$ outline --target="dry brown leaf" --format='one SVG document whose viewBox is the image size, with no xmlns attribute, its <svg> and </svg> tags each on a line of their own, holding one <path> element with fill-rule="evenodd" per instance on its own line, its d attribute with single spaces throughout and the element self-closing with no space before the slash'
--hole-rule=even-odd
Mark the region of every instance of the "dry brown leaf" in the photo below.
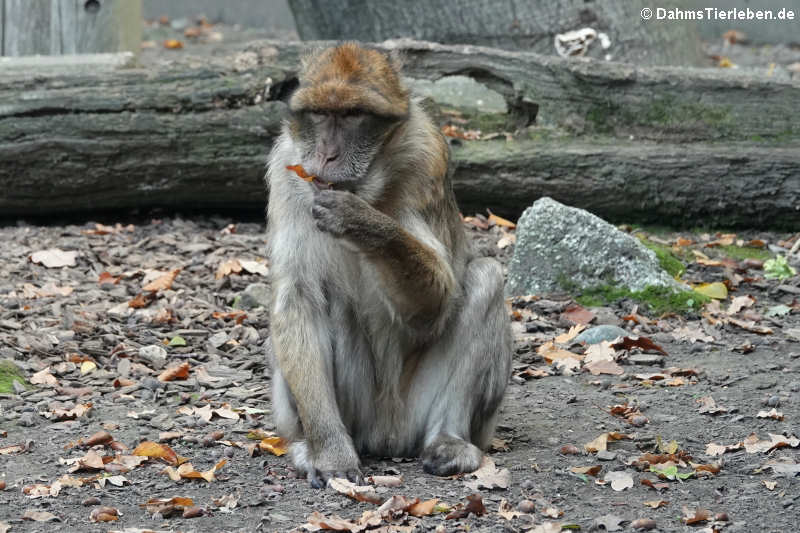
<svg viewBox="0 0 800 533">
<path fill-rule="evenodd" d="M 166 467 L 162 472 L 166 474 L 174 481 L 178 481 L 181 479 L 202 479 L 210 483 L 215 480 L 215 473 L 221 469 L 226 463 L 228 459 L 223 459 L 207 471 L 197 471 L 190 462 L 186 462 L 179 465 L 177 469 L 171 467 Z"/>
<path fill-rule="evenodd" d="M 156 279 L 143 286 L 142 291 L 155 292 L 170 289 L 177 276 L 181 271 L 180 267 L 164 274 Z"/>
<path fill-rule="evenodd" d="M 39 288 L 32 284 L 27 283 L 23 284 L 23 297 L 29 299 L 54 297 L 63 296 L 69 296 L 74 291 L 73 287 L 66 286 L 60 287 L 51 282 L 46 284 Z"/>
<path fill-rule="evenodd" d="M 454 519 L 459 519 L 467 517 L 471 513 L 477 516 L 483 516 L 487 512 L 482 500 L 481 494 L 473 494 L 467 496 L 468 503 L 464 506 L 460 504 L 451 512 L 445 517 L 447 520 Z"/>
<path fill-rule="evenodd" d="M 181 457 L 168 446 L 167 445 L 150 441 L 143 441 L 136 447 L 131 455 L 161 459 L 172 465 L 178 465 L 186 461 L 186 458 Z"/>
<path fill-rule="evenodd" d="M 89 518 L 91 522 L 110 522 L 119 520 L 119 513 L 116 508 L 104 506 L 100 506 L 93 509 L 90 514 Z"/>
<path fill-rule="evenodd" d="M 396 487 L 401 486 L 403 481 L 402 476 L 389 475 L 380 476 L 376 475 L 366 477 L 367 482 L 375 486 L 386 487 Z"/>
<path fill-rule="evenodd" d="M 695 401 L 701 404 L 699 410 L 700 413 L 709 414 L 713 415 L 723 413 L 727 413 L 729 409 L 719 406 L 717 406 L 713 397 L 709 396 L 704 396 Z"/>
<path fill-rule="evenodd" d="M 164 370 L 157 378 L 159 382 L 167 382 L 175 380 L 183 380 L 188 379 L 190 372 L 190 366 L 188 362 L 183 362 L 178 365 L 172 366 Z"/>
<path fill-rule="evenodd" d="M 156 298 L 156 292 L 151 292 L 147 293 L 143 292 L 138 294 L 133 299 L 128 302 L 128 307 L 136 309 L 144 308 L 149 306 Z"/>
<path fill-rule="evenodd" d="M 612 341 L 602 341 L 602 342 L 594 344 L 588 346 L 584 354 L 584 364 L 601 361 L 614 361 L 615 359 L 616 352 L 612 347 Z"/>
<path fill-rule="evenodd" d="M 504 218 L 498 216 L 494 214 L 489 210 L 487 210 L 489 214 L 487 219 L 490 223 L 494 223 L 496 225 L 511 229 L 516 229 L 516 224 Z"/>
<path fill-rule="evenodd" d="M 780 421 L 784 421 L 784 416 L 782 412 L 778 412 L 775 408 L 768 411 L 764 410 L 758 412 L 756 416 L 758 418 L 769 418 Z"/>
<path fill-rule="evenodd" d="M 650 339 L 646 337 L 625 337 L 611 346 L 616 350 L 627 350 L 629 351 L 634 348 L 638 348 L 645 352 L 650 351 L 654 351 L 666 356 L 667 352 L 657 345 Z"/>
<path fill-rule="evenodd" d="M 110 284 L 117 285 L 121 279 L 121 276 L 114 276 L 110 273 L 108 271 L 104 271 L 99 275 L 98 280 L 99 285 Z"/>
<path fill-rule="evenodd" d="M 383 502 L 383 498 L 376 493 L 374 487 L 368 485 L 360 486 L 346 479 L 338 478 L 333 478 L 328 481 L 329 487 L 342 494 L 357 501 L 367 502 L 375 504 L 379 504 Z"/>
<path fill-rule="evenodd" d="M 280 437 L 274 436 L 264 438 L 257 444 L 260 450 L 269 452 L 274 455 L 281 456 L 287 453 L 288 449 L 288 441 Z"/>
<path fill-rule="evenodd" d="M 655 483 L 649 479 L 641 479 L 641 484 L 646 486 L 654 490 L 659 491 L 665 490 L 669 488 L 669 483 L 663 483 L 659 482 Z"/>
<path fill-rule="evenodd" d="M 711 519 L 711 515 L 710 511 L 698 507 L 694 511 L 690 511 L 687 507 L 683 506 L 683 512 L 684 516 L 683 521 L 685 524 L 690 525 L 698 523 L 707 521 Z"/>
<path fill-rule="evenodd" d="M 477 491 L 481 489 L 507 489 L 510 482 L 510 471 L 506 468 L 498 469 L 493 460 L 488 455 L 484 455 L 479 468 L 473 472 L 464 476 L 466 486 L 471 489 Z"/>
<path fill-rule="evenodd" d="M 669 501 L 663 500 L 650 500 L 644 502 L 644 505 L 650 507 L 654 509 L 659 509 L 657 508 L 663 507 L 669 504 Z"/>
<path fill-rule="evenodd" d="M 602 465 L 591 465 L 593 466 L 575 467 L 571 467 L 570 470 L 571 472 L 579 474 L 584 474 L 589 475 L 596 478 L 602 469 Z"/>
<path fill-rule="evenodd" d="M 577 336 L 582 331 L 587 327 L 581 324 L 573 326 L 566 332 L 559 335 L 555 337 L 554 342 L 561 344 L 565 344 L 569 342 Z"/>
<path fill-rule="evenodd" d="M 220 279 L 226 276 L 228 276 L 234 273 L 240 273 L 242 270 L 242 266 L 238 259 L 234 259 L 223 261 L 219 266 L 215 274 L 215 279 Z"/>
<path fill-rule="evenodd" d="M 71 409 L 64 409 L 56 408 L 49 412 L 42 412 L 41 415 L 53 421 L 73 420 L 83 416 L 92 408 L 93 403 L 88 403 L 86 404 L 79 404 Z"/>
<path fill-rule="evenodd" d="M 633 478 L 630 473 L 623 471 L 612 471 L 605 474 L 604 479 L 606 482 L 610 482 L 611 488 L 615 491 L 621 491 L 634 486 Z"/>
<path fill-rule="evenodd" d="M 587 364 L 583 367 L 593 375 L 607 374 L 608 375 L 620 375 L 624 374 L 624 370 L 620 365 L 613 361 L 594 361 Z"/>
<path fill-rule="evenodd" d="M 551 340 L 541 345 L 537 350 L 538 354 L 542 356 L 546 362 L 551 364 L 557 361 L 565 359 L 571 359 L 580 360 L 583 356 L 574 353 L 559 347 L 555 345 Z"/>
<path fill-rule="evenodd" d="M 58 384 L 58 380 L 50 373 L 50 367 L 48 366 L 42 370 L 33 374 L 30 379 L 31 384 L 41 385 L 54 386 Z"/>
<path fill-rule="evenodd" d="M 561 318 L 573 324 L 587 325 L 595 318 L 595 314 L 589 310 L 577 304 L 572 304 L 565 309 L 561 314 Z"/>
<path fill-rule="evenodd" d="M 600 435 L 592 441 L 584 445 L 584 450 L 590 453 L 594 453 L 607 450 L 608 441 L 612 441 L 624 439 L 631 439 L 631 435 L 614 432 L 608 432 Z"/>
<path fill-rule="evenodd" d="M 436 505 L 439 501 L 439 499 L 431 499 L 428 500 L 412 504 L 407 511 L 410 515 L 418 517 L 422 517 L 431 515 L 435 509 Z"/>
</svg>

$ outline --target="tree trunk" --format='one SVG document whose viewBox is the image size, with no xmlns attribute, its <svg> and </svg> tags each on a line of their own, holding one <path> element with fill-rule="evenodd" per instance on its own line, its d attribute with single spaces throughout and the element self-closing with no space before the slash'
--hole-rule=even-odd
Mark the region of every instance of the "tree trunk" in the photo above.
<svg viewBox="0 0 800 533">
<path fill-rule="evenodd" d="M 673 21 L 643 20 L 641 11 L 656 7 L 646 0 L 509 0 L 505 2 L 494 0 L 437 0 L 402 2 L 394 0 L 338 0 L 333 7 L 328 0 L 289 0 L 301 39 L 307 40 L 332 39 L 351 39 L 374 42 L 404 37 L 450 44 L 471 44 L 555 55 L 554 35 L 587 27 L 607 34 L 611 42 L 609 49 L 603 49 L 598 40 L 589 47 L 588 55 L 603 58 L 608 53 L 614 60 L 647 65 L 703 66 L 705 62 L 694 21 Z M 685 2 L 671 2 L 670 7 L 685 7 Z"/>
<path fill-rule="evenodd" d="M 546 126 L 523 131 L 512 141 L 464 141 L 454 147 L 456 194 L 465 212 L 482 211 L 487 207 L 513 217 L 544 194 L 613 220 L 785 227 L 800 225 L 800 134 L 793 114 L 800 97 L 800 83 L 770 81 L 728 71 L 637 67 L 586 60 L 571 60 L 467 46 L 447 46 L 405 41 L 384 44 L 405 51 L 408 76 L 432 79 L 451 74 L 467 74 L 498 89 L 519 119 L 530 119 L 534 109 Z M 173 209 L 263 209 L 266 198 L 263 182 L 265 160 L 286 110 L 285 99 L 296 85 L 296 66 L 303 47 L 296 43 L 255 42 L 239 53 L 198 59 L 185 55 L 171 64 L 142 69 L 119 68 L 129 58 L 116 56 L 64 58 L 55 69 L 52 58 L 0 59 L 0 188 L 0 214 L 10 216 L 158 207 Z"/>
</svg>

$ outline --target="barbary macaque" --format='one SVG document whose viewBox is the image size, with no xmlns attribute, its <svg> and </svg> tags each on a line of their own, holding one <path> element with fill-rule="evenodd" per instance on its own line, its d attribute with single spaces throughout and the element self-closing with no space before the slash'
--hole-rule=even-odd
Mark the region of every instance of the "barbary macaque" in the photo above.
<svg viewBox="0 0 800 533">
<path fill-rule="evenodd" d="M 299 86 L 289 100 L 290 115 L 270 155 L 268 225 L 272 283 L 271 336 L 274 356 L 273 409 L 279 434 L 289 440 L 292 460 L 314 487 L 323 487 L 332 476 L 361 481 L 360 455 L 422 457 L 424 471 L 440 476 L 476 470 L 492 437 L 511 366 L 511 331 L 503 300 L 503 277 L 500 265 L 492 259 L 476 257 L 466 239 L 450 181 L 449 150 L 443 136 L 402 84 L 394 58 L 351 42 L 313 54 L 303 64 Z"/>
</svg>

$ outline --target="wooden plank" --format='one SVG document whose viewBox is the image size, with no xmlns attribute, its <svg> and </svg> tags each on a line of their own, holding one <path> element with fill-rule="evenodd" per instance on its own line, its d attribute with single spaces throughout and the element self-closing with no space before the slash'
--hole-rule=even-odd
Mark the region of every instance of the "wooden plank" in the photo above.
<svg viewBox="0 0 800 533">
<path fill-rule="evenodd" d="M 61 26 L 60 11 L 57 5 L 50 0 L 5 0 L 4 4 L 3 37 L 3 55 L 14 56 L 41 54 L 60 54 L 62 50 L 61 45 Z"/>
</svg>

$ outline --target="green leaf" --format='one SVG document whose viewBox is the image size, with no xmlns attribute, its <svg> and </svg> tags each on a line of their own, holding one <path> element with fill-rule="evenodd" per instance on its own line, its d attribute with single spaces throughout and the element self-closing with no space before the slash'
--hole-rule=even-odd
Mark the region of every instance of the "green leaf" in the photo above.
<svg viewBox="0 0 800 533">
<path fill-rule="evenodd" d="M 783 304 L 779 304 L 768 308 L 765 314 L 768 317 L 782 316 L 786 315 L 791 312 L 791 308 Z"/>
<path fill-rule="evenodd" d="M 785 279 L 796 275 L 796 270 L 791 266 L 788 263 L 784 256 L 777 256 L 773 259 L 768 260 L 764 263 L 765 279 Z"/>
<path fill-rule="evenodd" d="M 694 291 L 711 298 L 723 300 L 727 299 L 728 293 L 726 286 L 720 282 L 715 282 L 711 283 L 705 283 L 694 286 Z"/>
<path fill-rule="evenodd" d="M 174 336 L 170 341 L 168 345 L 169 346 L 185 346 L 187 345 L 186 341 L 183 337 L 179 336 Z"/>
</svg>

